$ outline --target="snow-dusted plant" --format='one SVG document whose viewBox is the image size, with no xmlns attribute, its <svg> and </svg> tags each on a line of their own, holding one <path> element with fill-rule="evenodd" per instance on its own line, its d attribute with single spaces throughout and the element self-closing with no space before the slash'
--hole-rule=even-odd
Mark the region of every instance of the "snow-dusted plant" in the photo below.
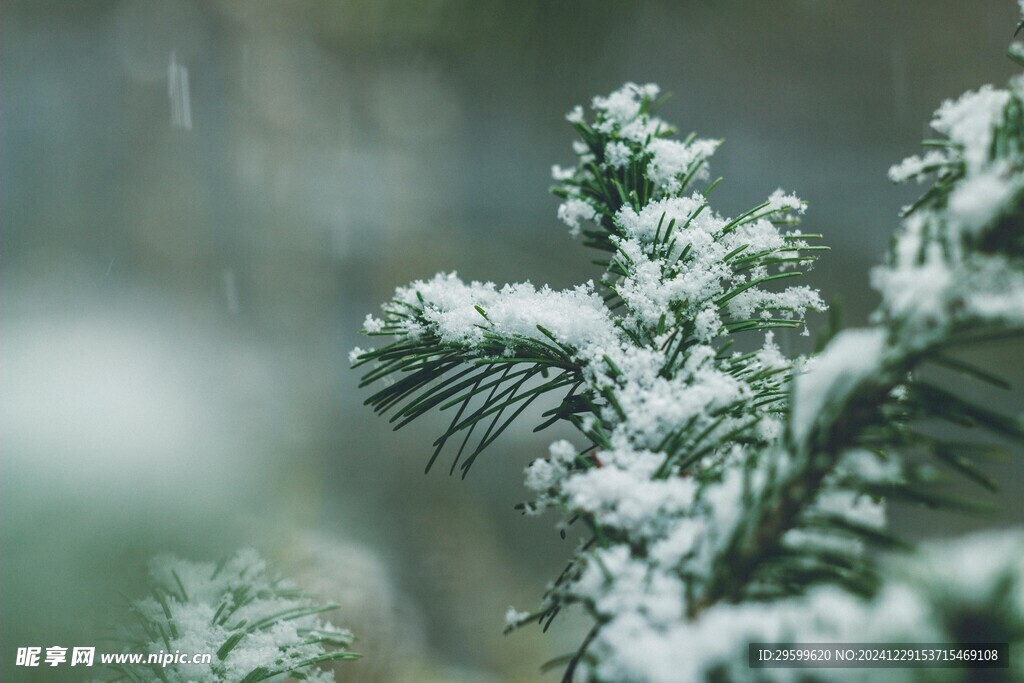
<svg viewBox="0 0 1024 683">
<path fill-rule="evenodd" d="M 560 396 L 537 429 L 562 421 L 578 429 L 580 442 L 558 441 L 526 470 L 526 484 L 537 496 L 523 507 L 530 514 L 554 507 L 587 529 L 586 540 L 533 612 L 508 612 L 508 627 L 549 622 L 567 605 L 581 605 L 593 619 L 593 628 L 576 653 L 564 658 L 566 680 L 627 681 L 748 680 L 747 642 L 898 641 L 1024 643 L 1024 538 L 1012 533 L 990 535 L 894 560 L 877 551 L 905 545 L 886 532 L 887 499 L 951 506 L 962 502 L 948 492 L 947 470 L 992 488 L 977 460 L 992 447 L 933 437 L 920 424 L 937 420 L 1021 440 L 1022 424 L 924 378 L 917 371 L 935 364 L 1001 387 L 1003 380 L 962 360 L 959 351 L 989 339 L 1024 335 L 1024 76 L 1000 90 L 987 87 L 942 105 L 931 124 L 943 138 L 927 142 L 930 151 L 892 168 L 893 179 L 934 179 L 926 193 L 907 209 L 888 262 L 871 273 L 883 302 L 868 328 L 842 331 L 814 356 L 786 358 L 772 339 L 776 328 L 804 328 L 805 312 L 825 310 L 817 290 L 789 283 L 816 260 L 819 236 L 796 229 L 806 204 L 782 190 L 734 219 L 711 208 L 708 163 L 719 142 L 690 136 L 682 140 L 656 115 L 658 86 L 629 84 L 592 102 L 592 118 L 578 106 L 567 117 L 580 136 L 574 167 L 553 167 L 560 218 L 585 244 L 607 253 L 600 279 L 568 290 L 462 281 L 453 272 L 399 288 L 379 319 L 368 315 L 364 332 L 393 339 L 382 347 L 352 352 L 353 365 L 370 367 L 363 384 L 388 380 L 367 402 L 400 426 L 433 409 L 454 411 L 452 422 L 435 444 L 431 465 L 450 438 L 461 437 L 452 467 L 467 472 L 481 451 L 540 396 Z M 832 680 L 837 672 L 768 669 L 756 672 L 758 680 Z M 955 676 L 956 671 L 907 669 L 912 678 Z M 758 340 L 740 352 L 733 344 L 744 337 Z M 978 614 L 996 614 L 977 632 Z M 1010 51 L 1024 65 L 1024 46 Z"/>
<path fill-rule="evenodd" d="M 166 655 L 186 654 L 186 662 L 196 655 L 211 654 L 211 663 L 181 663 L 165 658 L 172 663 L 111 664 L 118 680 L 175 683 L 254 683 L 258 681 L 292 679 L 320 683 L 335 680 L 332 673 L 317 666 L 323 663 L 359 657 L 346 649 L 354 639 L 351 633 L 320 619 L 317 615 L 337 607 L 331 604 L 324 604 L 299 591 L 294 582 L 269 574 L 266 563 L 253 550 L 244 550 L 219 564 L 189 562 L 165 555 L 150 562 L 150 595 L 131 604 L 136 624 L 123 629 L 119 639 L 124 652 Z"/>
</svg>

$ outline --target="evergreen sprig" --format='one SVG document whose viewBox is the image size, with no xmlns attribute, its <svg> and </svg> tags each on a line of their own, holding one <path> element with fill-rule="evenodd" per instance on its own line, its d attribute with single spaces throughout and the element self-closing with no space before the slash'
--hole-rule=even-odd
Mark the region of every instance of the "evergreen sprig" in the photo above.
<svg viewBox="0 0 1024 683">
<path fill-rule="evenodd" d="M 1005 387 L 1005 380 L 958 357 L 963 348 L 1024 332 L 1024 81 L 1017 79 L 1006 90 L 982 89 L 940 107 L 932 124 L 944 138 L 926 142 L 929 151 L 891 169 L 893 180 L 933 176 L 933 184 L 906 212 L 887 264 L 872 274 L 883 301 L 869 328 L 839 332 L 814 358 L 785 358 L 773 342 L 773 329 L 804 327 L 805 312 L 825 310 L 817 291 L 789 284 L 825 249 L 795 227 L 806 205 L 781 191 L 736 218 L 721 217 L 709 205 L 708 162 L 720 141 L 696 138 L 674 139 L 675 128 L 658 118 L 657 86 L 631 84 L 593 102 L 591 119 L 578 107 L 567 116 L 581 138 L 574 167 L 553 167 L 560 218 L 586 245 L 608 253 L 599 282 L 559 292 L 522 285 L 465 284 L 452 273 L 399 288 L 380 319 L 368 316 L 364 331 L 393 339 L 380 349 L 353 352 L 354 365 L 371 367 L 363 383 L 390 382 L 366 402 L 401 426 L 433 409 L 456 411 L 430 459 L 432 464 L 451 436 L 463 436 L 453 472 L 479 424 L 487 425 L 462 463 L 464 475 L 479 453 L 536 399 L 551 392 L 561 396 L 538 428 L 565 420 L 579 429 L 584 446 L 558 441 L 526 471 L 526 484 L 537 496 L 524 510 L 560 509 L 591 532 L 533 613 L 509 612 L 509 628 L 537 620 L 547 628 L 563 607 L 581 604 L 596 624 L 577 652 L 554 662 L 565 667 L 565 680 L 733 680 L 725 663 L 744 639 L 768 640 L 767 633 L 818 635 L 847 623 L 864 625 L 885 608 L 890 591 L 906 589 L 920 608 L 961 614 L 951 597 L 919 589 L 877 554 L 909 547 L 885 530 L 885 500 L 909 500 L 937 507 L 974 509 L 977 502 L 953 494 L 942 471 L 994 489 L 977 455 L 991 450 L 984 438 L 964 444 L 927 435 L 920 424 L 936 420 L 1015 440 L 1024 438 L 1021 422 L 918 376 L 933 364 L 990 386 Z M 1007 640 L 1020 639 L 1024 600 L 1003 621 Z M 1024 584 L 1024 567 L 1011 556 L 993 571 Z M 738 334 L 762 334 L 761 348 L 745 353 L 733 349 Z M 911 623 L 891 631 L 916 640 Z M 1015 46 L 1010 54 L 1024 64 L 1024 48 Z M 842 610 L 828 601 L 838 587 Z M 945 640 L 964 637 L 950 625 Z M 794 615 L 815 616 L 801 628 Z"/>
<path fill-rule="evenodd" d="M 360 657 L 347 649 L 353 640 L 352 633 L 323 621 L 317 616 L 338 606 L 322 603 L 299 591 L 293 582 L 268 574 L 266 564 L 254 551 L 242 551 L 218 564 L 189 562 L 170 557 L 158 557 L 150 563 L 150 595 L 131 604 L 136 624 L 124 629 L 119 639 L 124 652 L 188 656 L 211 654 L 211 663 L 148 662 L 110 664 L 109 668 L 117 674 L 111 680 L 174 683 L 253 683 L 285 677 L 319 683 L 335 680 L 332 674 L 317 665 Z"/>
</svg>

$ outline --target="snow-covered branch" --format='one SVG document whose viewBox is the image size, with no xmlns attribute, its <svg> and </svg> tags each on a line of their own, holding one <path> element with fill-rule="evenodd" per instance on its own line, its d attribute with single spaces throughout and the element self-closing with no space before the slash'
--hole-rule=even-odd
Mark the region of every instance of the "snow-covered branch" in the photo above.
<svg viewBox="0 0 1024 683">
<path fill-rule="evenodd" d="M 353 640 L 352 634 L 317 617 L 337 605 L 322 604 L 300 592 L 293 582 L 268 574 L 266 563 L 252 550 L 244 550 L 219 564 L 190 562 L 167 556 L 155 558 L 150 564 L 150 596 L 132 603 L 136 624 L 123 629 L 119 639 L 127 653 L 212 655 L 212 663 L 128 663 L 110 666 L 119 676 L 113 680 L 220 683 L 249 683 L 288 676 L 319 683 L 334 681 L 334 676 L 316 665 L 360 656 L 346 650 Z"/>
<path fill-rule="evenodd" d="M 938 364 L 998 385 L 999 379 L 954 357 L 952 350 L 983 338 L 1024 332 L 1024 81 L 1016 78 L 1005 91 L 987 87 L 941 106 L 932 124 L 944 138 L 928 151 L 891 169 L 893 179 L 935 178 L 920 200 L 907 209 L 890 258 L 871 275 L 883 302 L 868 328 L 841 332 L 814 358 L 786 358 L 774 342 L 774 329 L 805 329 L 804 314 L 826 309 L 817 290 L 787 282 L 811 266 L 822 247 L 795 227 L 807 205 L 781 190 L 735 219 L 721 216 L 709 206 L 708 161 L 720 143 L 692 136 L 676 141 L 673 127 L 656 116 L 658 87 L 631 83 L 592 102 L 590 119 L 579 106 L 566 117 L 579 134 L 575 166 L 553 168 L 560 219 L 588 245 L 609 253 L 599 281 L 560 292 L 528 285 L 465 284 L 452 273 L 399 288 L 381 318 L 367 317 L 365 332 L 394 339 L 378 349 L 354 352 L 352 360 L 370 368 L 364 382 L 391 381 L 368 401 L 401 425 L 432 409 L 457 410 L 449 428 L 437 443 L 431 463 L 450 436 L 490 423 L 462 470 L 531 402 L 550 391 L 564 394 L 540 428 L 563 419 L 578 428 L 581 442 L 558 441 L 526 470 L 530 513 L 555 507 L 591 532 L 534 612 L 509 611 L 509 629 L 534 621 L 548 624 L 563 607 L 580 604 L 594 619 L 595 628 L 568 663 L 566 678 L 620 681 L 694 680 L 717 672 L 730 681 L 728 657 L 749 637 L 814 639 L 857 631 L 860 641 L 911 635 L 921 621 L 894 621 L 889 632 L 868 627 L 895 597 L 911 593 L 918 612 L 942 608 L 943 595 L 920 593 L 913 572 L 901 574 L 866 550 L 902 546 L 885 531 L 885 500 L 899 497 L 942 505 L 956 503 L 937 484 L 935 461 L 985 485 L 991 484 L 969 456 L 914 429 L 920 418 L 979 424 L 1007 437 L 1024 438 L 1021 423 L 914 377 L 923 364 Z M 735 351 L 733 341 L 751 331 L 760 335 L 750 352 Z M 1005 637 L 1019 638 L 1023 605 L 1016 607 Z M 1007 562 L 1006 573 L 1024 581 L 1024 568 Z M 910 454 L 927 450 L 935 459 L 924 464 Z M 797 616 L 821 615 L 797 626 Z"/>
</svg>

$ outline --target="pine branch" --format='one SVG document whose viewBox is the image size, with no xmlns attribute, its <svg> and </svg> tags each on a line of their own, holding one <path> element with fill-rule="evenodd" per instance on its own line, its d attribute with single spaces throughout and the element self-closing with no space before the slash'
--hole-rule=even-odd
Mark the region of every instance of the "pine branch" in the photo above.
<svg viewBox="0 0 1024 683">
<path fill-rule="evenodd" d="M 951 350 L 1024 331 L 1024 117 L 1019 80 L 1006 92 L 985 88 L 941 107 L 932 125 L 945 137 L 889 172 L 894 180 L 934 175 L 933 185 L 909 208 L 887 264 L 872 274 L 884 301 L 868 329 L 840 332 L 833 322 L 828 343 L 812 360 L 785 358 L 773 342 L 772 329 L 803 328 L 805 313 L 826 309 L 816 290 L 787 283 L 812 265 L 824 247 L 810 243 L 821 236 L 793 231 L 805 203 L 781 191 L 733 219 L 716 214 L 707 200 L 718 179 L 700 192 L 692 186 L 709 178 L 708 161 L 720 142 L 695 136 L 673 140 L 674 128 L 656 116 L 658 87 L 632 84 L 594 101 L 590 120 L 578 106 L 567 117 L 581 137 L 574 168 L 553 167 L 560 218 L 586 245 L 608 253 L 599 282 L 564 291 L 460 282 L 453 273 L 398 289 L 381 320 L 368 317 L 365 331 L 396 338 L 382 349 L 354 352 L 355 365 L 374 363 L 363 384 L 391 380 L 367 402 L 401 426 L 431 410 L 457 409 L 430 462 L 453 435 L 465 433 L 453 471 L 478 425 L 488 425 L 462 462 L 462 471 L 541 394 L 565 392 L 537 429 L 567 420 L 588 443 L 583 449 L 561 440 L 526 470 L 526 483 L 537 498 L 521 508 L 529 514 L 556 507 L 591 533 L 532 614 L 513 613 L 509 628 L 537 620 L 546 629 L 563 608 L 579 604 L 594 620 L 595 628 L 577 653 L 564 662 L 586 680 L 679 680 L 680 671 L 725 671 L 690 646 L 711 612 L 753 614 L 785 624 L 794 605 L 819 609 L 817 587 L 829 583 L 844 590 L 857 617 L 872 613 L 868 601 L 892 587 L 870 549 L 906 549 L 884 529 L 884 500 L 913 500 L 937 507 L 971 509 L 975 503 L 949 494 L 933 468 L 911 457 L 924 452 L 951 472 L 991 489 L 993 483 L 967 451 L 921 433 L 914 425 L 929 418 L 1021 440 L 1020 422 L 916 377 L 919 368 L 933 363 L 992 386 L 1005 385 L 999 376 L 950 356 Z M 731 348 L 737 334 L 764 333 L 761 349 L 743 354 Z M 636 647 L 658 656 L 634 656 Z"/>
<path fill-rule="evenodd" d="M 293 583 L 267 575 L 266 564 L 252 551 L 243 551 L 219 564 L 191 563 L 168 557 L 158 558 L 150 564 L 151 596 L 131 603 L 137 624 L 124 630 L 120 637 L 125 652 L 168 653 L 181 652 L 189 655 L 213 654 L 211 664 L 155 663 L 124 663 L 109 667 L 118 674 L 113 680 L 146 681 L 190 680 L 205 683 L 253 683 L 283 675 L 311 681 L 334 681 L 333 675 L 317 667 L 321 664 L 360 657 L 346 649 L 353 641 L 352 633 L 320 620 L 317 616 L 338 606 L 320 603 L 298 591 Z"/>
</svg>

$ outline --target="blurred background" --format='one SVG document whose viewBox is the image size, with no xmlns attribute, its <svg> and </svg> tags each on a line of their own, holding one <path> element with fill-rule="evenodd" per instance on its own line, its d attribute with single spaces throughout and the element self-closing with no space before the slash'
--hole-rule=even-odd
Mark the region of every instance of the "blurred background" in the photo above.
<svg viewBox="0 0 1024 683">
<path fill-rule="evenodd" d="M 555 518 L 522 518 L 512 507 L 526 497 L 521 470 L 561 433 L 531 434 L 529 420 L 502 436 L 462 482 L 442 462 L 426 477 L 422 471 L 443 418 L 426 419 L 396 433 L 366 408 L 347 359 L 362 321 L 401 284 L 451 269 L 468 279 L 571 285 L 596 275 L 588 254 L 556 223 L 549 166 L 574 160 L 564 112 L 629 80 L 658 83 L 673 95 L 663 114 L 683 130 L 726 139 L 711 168 L 726 179 L 714 197 L 719 212 L 736 215 L 781 186 L 810 201 L 805 229 L 824 232 L 833 250 L 810 278 L 829 297 L 841 297 L 846 325 L 863 324 L 876 302 L 867 274 L 883 253 L 900 209 L 919 189 L 890 186 L 887 167 L 914 151 L 938 102 L 987 82 L 1002 84 L 1014 70 L 1004 55 L 1018 16 L 1011 0 L 612 2 L 356 1 L 4 0 L 0 13 L 0 680 L 81 680 L 74 669 L 13 669 L 16 646 L 95 645 L 125 616 L 122 593 L 135 598 L 143 590 L 146 558 L 163 551 L 207 561 L 250 545 L 321 595 L 342 603 L 335 621 L 356 631 L 365 660 L 339 669 L 343 681 L 535 681 L 543 661 L 576 648 L 583 624 L 563 618 L 546 635 L 533 628 L 501 636 L 505 608 L 531 609 L 574 547 L 554 530 Z M 912 535 L 934 535 L 1024 520 L 1022 467 L 999 464 L 1001 517 L 981 519 L 895 510 L 893 526 Z M 1024 384 L 1016 348 L 994 346 L 984 354 Z M 1019 392 L 995 399 L 1019 411 Z"/>
</svg>

